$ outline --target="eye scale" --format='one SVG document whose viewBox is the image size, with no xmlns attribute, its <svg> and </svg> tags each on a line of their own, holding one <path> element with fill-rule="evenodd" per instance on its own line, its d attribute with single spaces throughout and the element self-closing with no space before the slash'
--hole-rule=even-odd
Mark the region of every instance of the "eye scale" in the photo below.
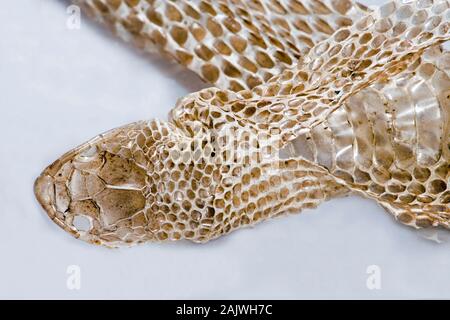
<svg viewBox="0 0 450 320">
<path fill-rule="evenodd" d="M 64 155 L 43 171 L 35 184 L 35 195 L 51 219 L 62 228 L 76 237 L 91 243 L 115 247 L 153 241 L 186 240 L 205 242 L 235 230 L 278 216 L 316 207 L 324 201 L 342 195 L 355 194 L 375 200 L 401 223 L 417 228 L 450 227 L 450 54 L 442 45 L 450 36 L 450 1 L 392 1 L 378 8 L 368 8 L 351 0 L 294 1 L 209 1 L 79 0 L 73 2 L 81 6 L 90 16 L 111 28 L 114 33 L 145 51 L 160 50 L 197 74 L 213 86 L 182 98 L 170 113 L 168 121 L 153 120 L 136 122 L 100 135 Z"/>
</svg>

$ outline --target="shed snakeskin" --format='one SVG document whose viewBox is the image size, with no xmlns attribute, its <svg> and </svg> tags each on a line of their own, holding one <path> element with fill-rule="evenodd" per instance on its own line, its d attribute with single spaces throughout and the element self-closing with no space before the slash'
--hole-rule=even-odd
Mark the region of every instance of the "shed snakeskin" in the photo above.
<svg viewBox="0 0 450 320">
<path fill-rule="evenodd" d="M 168 121 L 153 120 L 136 122 L 100 135 L 64 155 L 47 168 L 36 181 L 35 192 L 38 200 L 54 222 L 72 235 L 88 242 L 114 247 L 145 242 L 187 239 L 197 242 L 205 242 L 240 228 L 277 216 L 316 207 L 325 200 L 342 195 L 357 194 L 376 201 L 402 223 L 417 228 L 450 227 L 450 54 L 441 45 L 450 38 L 450 2 L 426 0 L 412 1 L 392 1 L 378 8 L 370 8 L 350 0 L 219 0 L 215 1 L 103 0 L 77 0 L 78 4 L 92 17 L 110 28 L 114 33 L 145 51 L 159 51 L 196 73 L 213 86 L 182 98 L 172 110 Z"/>
</svg>

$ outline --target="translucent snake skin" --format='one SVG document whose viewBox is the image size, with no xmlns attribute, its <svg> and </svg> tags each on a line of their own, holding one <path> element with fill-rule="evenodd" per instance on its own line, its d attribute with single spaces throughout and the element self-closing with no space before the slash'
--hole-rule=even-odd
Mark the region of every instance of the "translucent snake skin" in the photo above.
<svg viewBox="0 0 450 320">
<path fill-rule="evenodd" d="M 392 1 L 378 8 L 368 8 L 350 0 L 218 0 L 214 1 L 186 0 L 77 0 L 77 4 L 90 16 L 110 28 L 114 33 L 145 51 L 158 50 L 196 73 L 213 86 L 182 98 L 172 110 L 168 121 L 153 120 L 136 122 L 100 135 L 64 155 L 47 168 L 36 181 L 35 192 L 40 203 L 54 222 L 72 235 L 88 242 L 114 247 L 152 241 L 188 240 L 204 242 L 272 217 L 315 207 L 329 198 L 350 194 L 356 194 L 375 200 L 399 221 L 415 228 L 450 227 L 450 54 L 442 46 L 450 38 L 450 1 L 425 0 L 415 1 Z"/>
</svg>

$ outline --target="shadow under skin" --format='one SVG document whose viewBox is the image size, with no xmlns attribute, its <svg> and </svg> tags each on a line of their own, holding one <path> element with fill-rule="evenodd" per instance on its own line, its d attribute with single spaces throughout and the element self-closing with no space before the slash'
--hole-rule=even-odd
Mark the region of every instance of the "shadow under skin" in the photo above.
<svg viewBox="0 0 450 320">
<path fill-rule="evenodd" d="M 203 81 L 202 79 L 193 72 L 180 65 L 173 59 L 167 55 L 158 53 L 156 47 L 154 52 L 147 52 L 134 46 L 130 43 L 124 41 L 114 34 L 104 25 L 91 19 L 82 9 L 81 24 L 85 25 L 90 29 L 95 31 L 101 36 L 110 39 L 112 43 L 118 43 L 129 51 L 131 55 L 130 58 L 137 58 L 146 60 L 157 68 L 159 72 L 173 79 L 189 92 L 195 92 L 211 86 Z M 61 4 L 65 11 L 68 6 L 75 4 L 74 1 L 68 0 L 54 0 Z"/>
</svg>

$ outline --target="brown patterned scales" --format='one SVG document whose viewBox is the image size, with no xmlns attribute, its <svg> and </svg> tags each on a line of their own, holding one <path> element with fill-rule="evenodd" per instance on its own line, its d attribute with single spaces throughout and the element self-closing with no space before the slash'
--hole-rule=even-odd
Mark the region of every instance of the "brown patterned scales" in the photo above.
<svg viewBox="0 0 450 320">
<path fill-rule="evenodd" d="M 90 242 L 110 246 L 129 245 L 141 242 L 186 239 L 203 242 L 274 216 L 315 207 L 323 201 L 337 195 L 356 193 L 377 201 L 403 223 L 416 227 L 450 227 L 450 170 L 450 54 L 439 46 L 450 38 L 450 1 L 392 1 L 373 11 L 352 1 L 340 0 L 318 1 L 200 1 L 78 0 L 91 15 L 110 26 L 117 34 L 147 50 L 157 48 L 173 57 L 215 86 L 189 95 L 181 100 L 171 112 L 169 121 L 145 121 L 134 123 L 99 136 L 66 154 L 45 170 L 36 182 L 35 190 L 38 199 L 54 222 L 75 236 Z"/>
</svg>

